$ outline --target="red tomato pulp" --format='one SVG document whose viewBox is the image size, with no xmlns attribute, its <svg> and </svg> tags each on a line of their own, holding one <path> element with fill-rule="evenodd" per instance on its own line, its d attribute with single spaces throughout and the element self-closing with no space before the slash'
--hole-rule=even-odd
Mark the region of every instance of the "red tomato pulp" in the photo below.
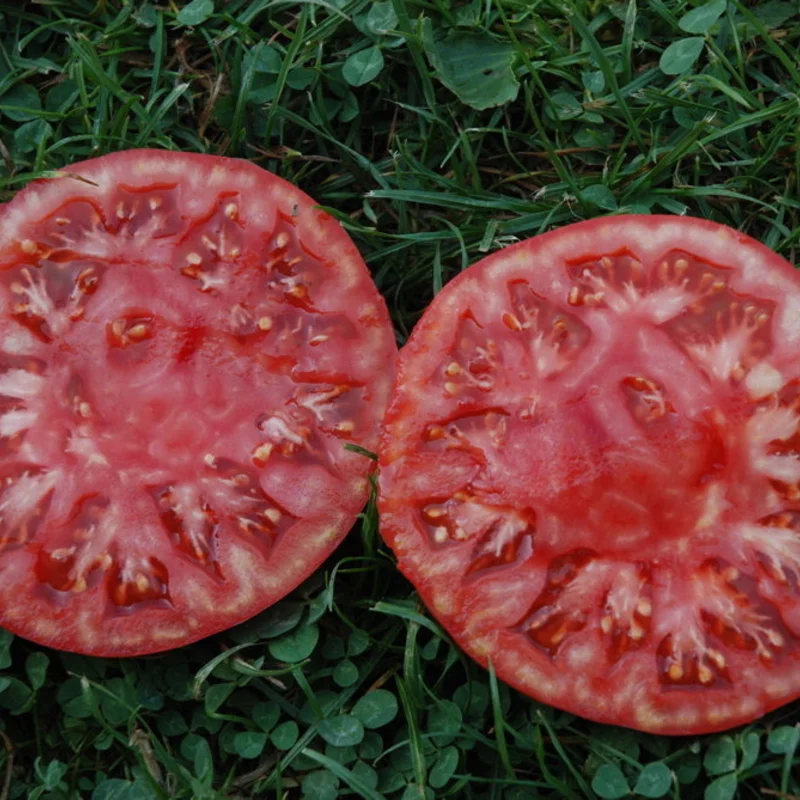
<svg viewBox="0 0 800 800">
<path fill-rule="evenodd" d="M 354 245 L 336 221 L 297 188 L 248 162 L 200 155 L 134 149 L 71 166 L 61 177 L 31 184 L 1 211 L 0 231 L 0 625 L 49 646 L 93 654 L 128 655 L 158 651 L 192 641 L 246 619 L 286 594 L 323 561 L 350 528 L 367 497 L 369 460 L 345 448 L 348 442 L 372 449 L 388 395 L 395 347 L 387 312 Z"/>
<path fill-rule="evenodd" d="M 661 733 L 699 733 L 740 724 L 800 695 L 800 354 L 800 277 L 786 261 L 748 237 L 711 222 L 679 217 L 618 216 L 572 225 L 505 249 L 476 264 L 446 286 L 424 315 L 398 360 L 398 376 L 380 447 L 380 508 L 383 534 L 428 606 L 465 650 L 508 682 L 533 697 L 592 719 Z"/>
</svg>

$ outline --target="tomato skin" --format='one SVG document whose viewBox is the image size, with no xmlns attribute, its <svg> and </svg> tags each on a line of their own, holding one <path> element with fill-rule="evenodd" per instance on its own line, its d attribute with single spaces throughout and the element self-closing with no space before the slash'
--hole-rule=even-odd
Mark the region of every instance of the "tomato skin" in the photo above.
<svg viewBox="0 0 800 800">
<path fill-rule="evenodd" d="M 596 721 L 665 734 L 701 734 L 740 725 L 800 696 L 796 580 L 800 567 L 793 520 L 785 515 L 796 505 L 792 487 L 768 477 L 796 469 L 778 456 L 760 456 L 761 439 L 773 436 L 767 452 L 794 453 L 794 445 L 775 450 L 786 433 L 792 381 L 800 377 L 800 277 L 789 264 L 754 239 L 716 223 L 692 218 L 621 216 L 578 223 L 508 247 L 481 260 L 454 278 L 434 299 L 399 354 L 394 390 L 379 445 L 379 508 L 382 535 L 430 611 L 468 654 L 515 688 L 543 702 Z M 536 325 L 562 316 L 553 331 L 566 329 L 576 346 L 543 347 L 559 339 Z M 507 508 L 536 519 L 532 534 L 507 511 L 493 518 L 491 508 Z M 500 553 L 519 546 L 515 559 L 478 562 L 484 552 Z M 519 299 L 518 281 L 530 284 L 533 295 Z M 729 612 L 740 632 L 721 621 Z M 640 463 L 640 447 L 656 457 Z M 476 319 L 479 333 L 472 332 L 465 319 Z M 687 295 L 704 297 L 696 310 Z"/>
<path fill-rule="evenodd" d="M 34 181 L 5 206 L 0 217 L 0 478 L 0 626 L 51 647 L 94 655 L 129 656 L 157 652 L 198 640 L 249 618 L 283 597 L 322 564 L 351 528 L 368 497 L 371 461 L 346 449 L 348 442 L 373 451 L 391 383 L 395 344 L 388 313 L 355 246 L 338 222 L 295 186 L 248 162 L 229 158 L 154 150 L 131 150 L 71 165 L 57 178 Z"/>
</svg>

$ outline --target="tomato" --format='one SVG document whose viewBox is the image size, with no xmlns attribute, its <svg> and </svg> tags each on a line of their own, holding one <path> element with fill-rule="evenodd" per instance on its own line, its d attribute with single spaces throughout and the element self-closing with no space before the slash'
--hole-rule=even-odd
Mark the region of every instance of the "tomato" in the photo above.
<svg viewBox="0 0 800 800">
<path fill-rule="evenodd" d="M 48 646 L 97 655 L 127 656 L 173 648 L 236 624 L 278 600 L 310 574 L 345 536 L 367 498 L 370 461 L 346 445 L 375 449 L 379 423 L 389 395 L 395 346 L 387 312 L 353 243 L 337 222 L 294 186 L 248 162 L 201 155 L 135 149 L 72 165 L 62 176 L 32 184 L 5 206 L 0 217 L 0 626 Z"/>
<path fill-rule="evenodd" d="M 541 701 L 594 720 L 660 733 L 701 733 L 744 723 L 800 694 L 800 277 L 785 260 L 745 235 L 708 221 L 666 216 L 619 216 L 575 224 L 509 247 L 472 266 L 446 286 L 423 316 L 399 358 L 396 383 L 379 448 L 381 531 L 428 607 L 468 653 L 511 685 Z"/>
</svg>

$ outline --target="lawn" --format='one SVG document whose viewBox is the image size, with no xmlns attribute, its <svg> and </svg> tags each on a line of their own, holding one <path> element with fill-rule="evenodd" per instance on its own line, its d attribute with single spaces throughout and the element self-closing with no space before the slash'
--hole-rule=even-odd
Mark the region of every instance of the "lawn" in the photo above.
<svg viewBox="0 0 800 800">
<path fill-rule="evenodd" d="M 427 303 L 450 277 L 488 252 L 571 221 L 620 212 L 690 214 L 733 225 L 794 261 L 800 235 L 800 64 L 800 7 L 796 1 L 558 0 L 319 0 L 297 3 L 268 0 L 96 0 L 9 0 L 0 6 L 0 167 L 5 200 L 30 180 L 72 161 L 134 146 L 179 149 L 244 157 L 300 185 L 341 220 L 360 248 L 389 304 L 401 345 Z M 0 633 L 0 798 L 147 799 L 151 798 L 472 798 L 479 799 L 667 797 L 719 799 L 800 796 L 798 706 L 788 706 L 745 728 L 706 738 L 661 737 L 594 725 L 511 692 L 455 649 L 392 565 L 371 504 L 345 543 L 316 575 L 284 601 L 243 626 L 166 655 L 128 660 L 96 659 L 51 651 Z"/>
</svg>

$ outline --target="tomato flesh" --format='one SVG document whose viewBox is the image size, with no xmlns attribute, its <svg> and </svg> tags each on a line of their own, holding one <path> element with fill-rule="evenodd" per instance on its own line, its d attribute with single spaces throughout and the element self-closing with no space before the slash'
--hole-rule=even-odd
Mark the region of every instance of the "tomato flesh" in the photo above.
<svg viewBox="0 0 800 800">
<path fill-rule="evenodd" d="M 665 733 L 699 733 L 740 724 L 800 695 L 800 604 L 797 599 L 800 547 L 800 279 L 789 264 L 760 244 L 724 226 L 691 218 L 621 216 L 572 225 L 502 250 L 470 268 L 444 288 L 424 315 L 398 360 L 398 376 L 381 443 L 380 508 L 383 534 L 427 604 L 464 649 L 511 684 L 538 699 L 598 721 Z"/>
<path fill-rule="evenodd" d="M 184 644 L 244 620 L 286 594 L 319 565 L 345 535 L 367 498 L 369 460 L 345 448 L 348 443 L 372 449 L 389 390 L 394 343 L 386 310 L 355 247 L 339 225 L 296 188 L 254 165 L 231 159 L 154 151 L 129 151 L 71 166 L 67 176 L 32 184 L 4 208 L 0 230 L 0 625 L 46 645 L 93 654 L 134 655 Z"/>
</svg>

